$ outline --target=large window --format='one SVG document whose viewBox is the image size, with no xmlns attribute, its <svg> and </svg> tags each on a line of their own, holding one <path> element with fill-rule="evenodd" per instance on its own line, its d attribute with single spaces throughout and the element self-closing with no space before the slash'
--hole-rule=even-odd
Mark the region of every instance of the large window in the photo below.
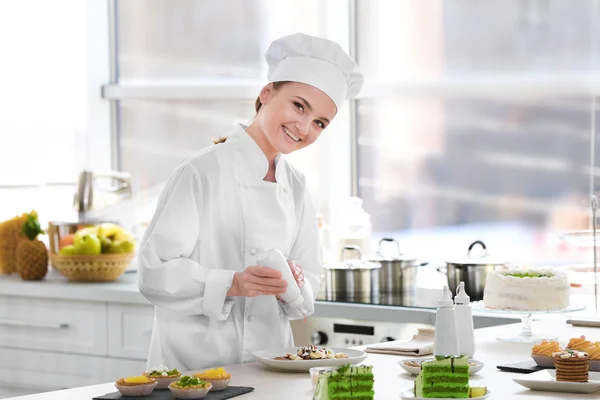
<svg viewBox="0 0 600 400">
<path fill-rule="evenodd" d="M 439 1 L 358 2 L 358 59 L 369 80 L 389 89 L 374 91 L 375 97 L 360 100 L 357 110 L 357 143 L 358 193 L 372 217 L 376 235 L 398 237 L 410 248 L 430 260 L 465 254 L 467 245 L 480 238 L 495 255 L 517 261 L 570 263 L 589 260 L 589 254 L 568 249 L 556 234 L 568 230 L 588 229 L 590 221 L 590 173 L 597 174 L 597 170 L 590 167 L 590 149 L 594 132 L 592 86 L 599 84 L 596 73 L 600 56 L 600 12 L 597 2 L 527 1 Z"/>
<path fill-rule="evenodd" d="M 266 64 L 262 56 L 269 43 L 279 36 L 299 31 L 331 38 L 356 56 L 367 80 L 361 96 L 341 113 L 316 145 L 291 157 L 307 174 L 317 207 L 331 223 L 339 223 L 339 203 L 352 194 L 360 196 L 372 218 L 375 238 L 391 235 L 428 260 L 465 253 L 467 244 L 477 239 L 485 240 L 491 251 L 509 259 L 562 262 L 586 261 L 589 254 L 570 251 L 556 233 L 589 227 L 589 199 L 596 186 L 589 183 L 597 172 L 589 150 L 595 144 L 594 97 L 599 90 L 600 38 L 600 12 L 597 1 L 566 2 L 562 1 L 495 0 L 483 3 L 477 0 L 429 1 L 407 0 L 340 0 L 297 2 L 281 0 L 180 1 L 175 8 L 169 0 L 152 1 L 116 1 L 116 58 L 114 82 L 105 87 L 105 97 L 117 104 L 115 116 L 119 168 L 133 173 L 135 192 L 155 195 L 180 159 L 254 116 L 253 101 L 266 80 Z"/>
<path fill-rule="evenodd" d="M 34 209 L 38 210 L 42 221 L 64 218 L 71 210 L 73 187 L 78 171 L 86 162 L 86 140 L 88 116 L 87 34 L 86 3 L 78 0 L 60 0 L 54 1 L 25 0 L 0 2 L 0 47 L 2 51 L 2 63 L 0 67 L 1 106 L 0 119 L 0 221 L 11 218 L 15 215 Z M 98 86 L 94 86 L 94 93 L 98 93 Z M 110 157 L 110 153 L 104 153 L 102 157 Z"/>
</svg>

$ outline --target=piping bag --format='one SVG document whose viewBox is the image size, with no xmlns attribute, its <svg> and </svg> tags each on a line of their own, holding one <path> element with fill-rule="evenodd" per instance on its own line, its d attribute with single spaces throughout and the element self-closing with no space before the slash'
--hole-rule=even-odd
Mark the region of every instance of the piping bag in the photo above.
<svg viewBox="0 0 600 400">
<path fill-rule="evenodd" d="M 306 322 L 306 315 L 307 313 L 303 306 L 304 298 L 295 280 L 291 270 L 285 257 L 278 249 L 271 249 L 261 254 L 257 257 L 257 264 L 277 270 L 282 273 L 282 279 L 287 280 L 287 287 L 285 292 L 280 297 L 289 307 L 297 309 L 304 317 L 304 322 Z"/>
</svg>

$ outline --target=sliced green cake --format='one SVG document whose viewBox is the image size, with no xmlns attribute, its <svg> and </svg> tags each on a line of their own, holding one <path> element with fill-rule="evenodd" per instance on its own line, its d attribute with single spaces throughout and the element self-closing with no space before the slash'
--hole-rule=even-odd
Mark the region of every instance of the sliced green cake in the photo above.
<svg viewBox="0 0 600 400">
<path fill-rule="evenodd" d="M 372 366 L 355 366 L 345 365 L 340 367 L 334 368 L 330 371 L 324 372 L 319 375 L 314 395 L 313 400 L 343 400 L 347 399 L 358 400 L 371 400 L 375 397 L 373 388 L 374 378 L 372 371 Z"/>
<path fill-rule="evenodd" d="M 469 367 L 468 358 L 464 356 L 457 357 L 451 356 L 436 356 L 435 360 L 426 361 L 421 364 L 421 368 L 414 384 L 414 391 L 415 397 L 428 398 L 469 398 Z"/>
</svg>

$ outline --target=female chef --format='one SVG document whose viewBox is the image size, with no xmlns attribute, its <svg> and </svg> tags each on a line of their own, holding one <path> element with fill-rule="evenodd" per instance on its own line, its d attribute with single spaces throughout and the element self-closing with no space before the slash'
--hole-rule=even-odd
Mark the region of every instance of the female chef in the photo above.
<svg viewBox="0 0 600 400">
<path fill-rule="evenodd" d="M 281 156 L 306 147 L 317 139 L 335 116 L 345 99 L 354 97 L 362 87 L 363 77 L 356 63 L 335 42 L 303 34 L 295 34 L 273 41 L 266 53 L 269 83 L 261 91 L 256 105 L 257 114 L 248 127 L 241 125 L 222 143 L 205 148 L 181 163 L 172 174 L 159 199 L 156 211 L 140 245 L 138 264 L 138 286 L 143 296 L 155 306 L 155 318 L 147 366 L 160 364 L 182 370 L 197 370 L 202 368 L 250 361 L 254 350 L 294 346 L 289 319 L 304 318 L 296 309 L 292 309 L 278 298 L 287 288 L 280 271 L 257 265 L 257 256 L 268 249 L 277 248 L 286 256 L 305 301 L 303 306 L 309 315 L 314 311 L 314 301 L 319 289 L 321 265 L 316 216 L 302 174 Z"/>
</svg>

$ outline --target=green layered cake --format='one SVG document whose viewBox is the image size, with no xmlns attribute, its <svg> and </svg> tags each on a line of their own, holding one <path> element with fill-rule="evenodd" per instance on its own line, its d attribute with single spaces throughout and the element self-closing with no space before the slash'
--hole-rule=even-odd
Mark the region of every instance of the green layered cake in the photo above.
<svg viewBox="0 0 600 400">
<path fill-rule="evenodd" d="M 426 361 L 421 364 L 421 368 L 414 384 L 414 391 L 415 397 L 428 398 L 469 398 L 469 367 L 468 358 L 464 356 L 457 357 L 451 356 L 437 356 L 434 360 Z"/>
<path fill-rule="evenodd" d="M 313 400 L 343 400 L 347 399 L 358 400 L 372 400 L 374 396 L 373 384 L 374 378 L 372 371 L 372 366 L 355 366 L 345 365 L 320 374 L 317 383 Z"/>
</svg>

